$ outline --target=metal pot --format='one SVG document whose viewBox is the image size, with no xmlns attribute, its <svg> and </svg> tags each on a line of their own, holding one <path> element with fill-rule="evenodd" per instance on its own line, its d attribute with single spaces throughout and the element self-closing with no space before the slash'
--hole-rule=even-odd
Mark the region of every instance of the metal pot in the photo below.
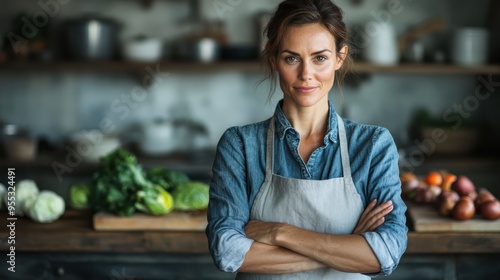
<svg viewBox="0 0 500 280">
<path fill-rule="evenodd" d="M 183 40 L 179 42 L 174 46 L 176 55 L 179 60 L 188 61 L 192 61 L 206 63 L 213 62 L 219 59 L 219 44 L 217 40 L 210 38 L 198 38 L 200 39 L 187 40 Z"/>
<path fill-rule="evenodd" d="M 71 58 L 91 60 L 104 60 L 113 58 L 116 54 L 118 43 L 118 36 L 120 28 L 121 28 L 119 23 L 111 19 L 93 15 L 88 15 L 83 17 L 69 20 L 66 25 L 66 32 L 68 53 Z"/>
</svg>

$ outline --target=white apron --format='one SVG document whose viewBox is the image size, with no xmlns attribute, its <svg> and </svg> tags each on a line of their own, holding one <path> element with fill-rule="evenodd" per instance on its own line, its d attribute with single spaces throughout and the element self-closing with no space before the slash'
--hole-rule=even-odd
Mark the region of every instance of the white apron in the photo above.
<svg viewBox="0 0 500 280">
<path fill-rule="evenodd" d="M 337 114 L 343 177 L 324 180 L 309 180 L 286 178 L 273 174 L 274 136 L 275 132 L 274 117 L 271 121 L 267 134 L 266 163 L 266 175 L 265 180 L 258 193 L 251 210 L 251 219 L 269 222 L 279 222 L 322 233 L 339 234 L 349 234 L 353 231 L 364 208 L 363 204 L 352 180 L 345 129 L 342 119 Z M 236 279 L 369 279 L 369 277 L 361 274 L 341 272 L 330 268 L 324 268 L 316 270 L 292 274 L 272 275 L 260 274 L 238 273 Z"/>
</svg>

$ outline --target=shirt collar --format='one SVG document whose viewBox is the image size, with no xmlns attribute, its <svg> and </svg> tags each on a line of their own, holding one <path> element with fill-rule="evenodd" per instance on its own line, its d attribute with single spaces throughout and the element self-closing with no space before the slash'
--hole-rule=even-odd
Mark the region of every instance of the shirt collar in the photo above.
<svg viewBox="0 0 500 280">
<path fill-rule="evenodd" d="M 294 129 L 284 114 L 282 110 L 283 99 L 277 103 L 274 115 L 275 119 L 275 124 L 276 130 L 281 141 L 285 136 L 288 130 L 295 131 Z M 326 145 L 330 141 L 337 144 L 338 132 L 338 123 L 336 111 L 331 101 L 328 101 L 329 109 L 329 114 L 328 121 L 327 132 L 324 139 Z"/>
</svg>

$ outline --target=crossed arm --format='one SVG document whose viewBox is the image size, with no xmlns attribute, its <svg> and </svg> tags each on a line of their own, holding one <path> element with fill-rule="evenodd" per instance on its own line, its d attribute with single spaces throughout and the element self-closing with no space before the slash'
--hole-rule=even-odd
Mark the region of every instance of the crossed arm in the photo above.
<svg viewBox="0 0 500 280">
<path fill-rule="evenodd" d="M 319 233 L 295 227 L 291 225 L 280 223 L 265 222 L 254 220 L 250 221 L 245 227 L 247 237 L 255 240 L 246 255 L 242 265 L 238 271 L 243 272 L 273 274 L 291 273 L 318 269 L 324 267 L 330 267 L 340 271 L 362 273 L 375 273 L 380 271 L 380 265 L 374 253 L 361 233 L 374 230 L 384 222 L 384 217 L 394 209 L 390 200 L 377 206 L 375 199 L 367 207 L 362 214 L 352 234 L 346 235 L 336 235 Z"/>
</svg>

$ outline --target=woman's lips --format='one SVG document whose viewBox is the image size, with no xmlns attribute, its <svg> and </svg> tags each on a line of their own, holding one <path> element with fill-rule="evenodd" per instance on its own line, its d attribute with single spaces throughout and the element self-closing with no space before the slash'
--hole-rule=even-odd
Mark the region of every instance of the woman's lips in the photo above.
<svg viewBox="0 0 500 280">
<path fill-rule="evenodd" d="M 301 93 L 310 93 L 316 90 L 318 88 L 316 87 L 294 87 L 295 90 Z"/>
</svg>

